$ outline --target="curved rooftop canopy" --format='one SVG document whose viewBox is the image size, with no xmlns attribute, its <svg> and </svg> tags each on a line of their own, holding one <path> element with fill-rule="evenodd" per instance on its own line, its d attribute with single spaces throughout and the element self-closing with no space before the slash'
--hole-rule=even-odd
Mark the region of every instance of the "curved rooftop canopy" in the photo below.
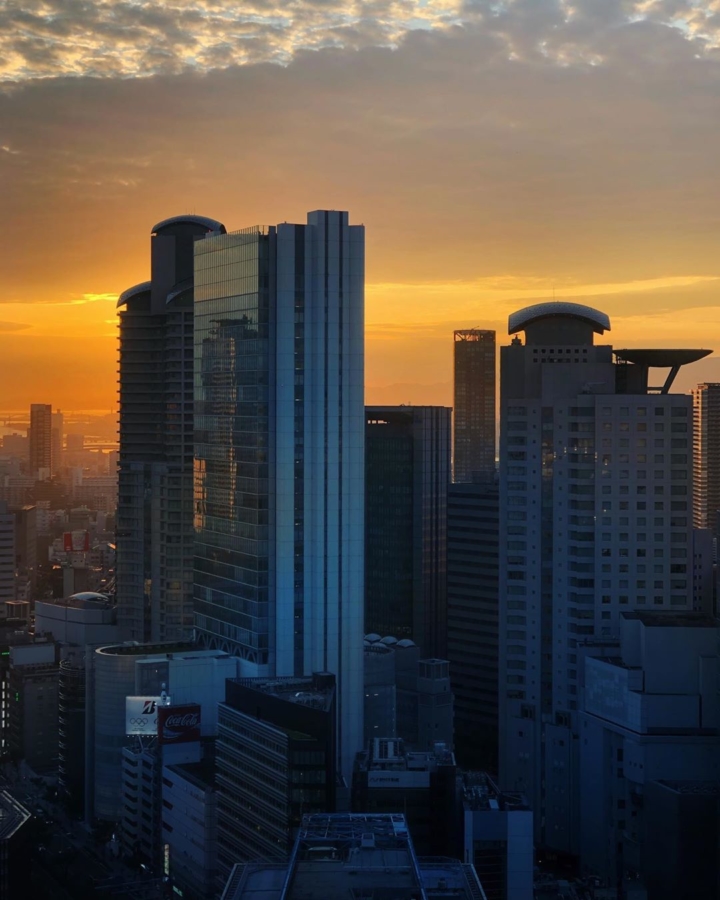
<svg viewBox="0 0 720 900">
<path fill-rule="evenodd" d="M 223 234 L 227 233 L 224 225 L 218 221 L 207 217 L 195 215 L 180 215 L 165 219 L 153 226 L 151 233 L 155 234 L 166 228 L 180 224 L 196 224 L 207 228 L 209 232 Z"/>
<path fill-rule="evenodd" d="M 617 359 L 639 365 L 658 368 L 672 368 L 693 363 L 710 355 L 713 350 L 699 349 L 676 349 L 655 348 L 651 349 L 626 349 L 614 351 Z"/>
<path fill-rule="evenodd" d="M 508 320 L 508 334 L 515 334 L 526 329 L 530 325 L 542 319 L 553 317 L 558 317 L 579 319 L 591 326 L 594 331 L 599 334 L 611 330 L 610 320 L 607 314 L 590 307 L 575 303 L 563 301 L 550 301 L 527 307 L 511 314 Z"/>
<path fill-rule="evenodd" d="M 116 309 L 127 304 L 130 299 L 142 293 L 149 292 L 151 289 L 152 284 L 149 280 L 129 288 L 120 294 L 116 305 Z"/>
</svg>

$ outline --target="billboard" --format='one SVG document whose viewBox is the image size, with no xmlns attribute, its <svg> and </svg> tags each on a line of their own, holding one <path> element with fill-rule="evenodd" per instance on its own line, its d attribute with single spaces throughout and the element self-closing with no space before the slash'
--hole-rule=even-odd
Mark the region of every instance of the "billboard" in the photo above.
<svg viewBox="0 0 720 900">
<path fill-rule="evenodd" d="M 126 735 L 156 735 L 158 726 L 158 705 L 161 697 L 148 697 L 126 696 Z"/>
<path fill-rule="evenodd" d="M 201 708 L 199 704 L 193 703 L 160 707 L 158 711 L 158 732 L 159 743 L 165 745 L 186 743 L 200 740 Z"/>
<path fill-rule="evenodd" d="M 63 546 L 64 552 L 88 552 L 90 549 L 90 539 L 89 532 L 85 530 L 78 530 L 70 532 L 63 533 Z"/>
</svg>

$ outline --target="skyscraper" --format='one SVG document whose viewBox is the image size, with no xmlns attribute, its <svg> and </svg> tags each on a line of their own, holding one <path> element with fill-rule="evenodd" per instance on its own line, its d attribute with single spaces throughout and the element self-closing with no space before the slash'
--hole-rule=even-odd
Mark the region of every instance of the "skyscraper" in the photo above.
<svg viewBox="0 0 720 900">
<path fill-rule="evenodd" d="M 366 407 L 366 452 L 365 631 L 416 641 L 423 655 L 446 658 L 446 530 L 447 492 L 450 478 L 450 437 L 451 409 L 444 407 Z"/>
<path fill-rule="evenodd" d="M 695 528 L 710 529 L 717 538 L 717 521 L 720 510 L 720 383 L 700 383 L 693 391 L 694 435 L 694 508 L 693 513 Z"/>
<path fill-rule="evenodd" d="M 668 393 L 679 367 L 710 352 L 686 350 L 618 350 L 594 343 L 594 335 L 610 330 L 610 319 L 602 312 L 573 303 L 553 302 L 529 307 L 509 316 L 512 343 L 501 350 L 501 417 L 499 619 L 500 780 L 504 787 L 526 791 L 535 812 L 537 844 L 571 853 L 578 853 L 578 715 L 583 657 L 602 654 L 604 645 L 618 642 L 620 614 L 632 610 L 692 610 L 692 417 L 690 396 Z M 672 369 L 663 386 L 653 387 L 648 369 L 658 366 Z"/>
<path fill-rule="evenodd" d="M 120 325 L 119 405 L 119 477 L 117 524 L 117 592 L 119 624 L 128 639 L 162 641 L 189 638 L 193 627 L 192 594 L 193 544 L 193 244 L 208 233 L 225 233 L 223 224 L 201 216 L 180 216 L 159 222 L 151 231 L 151 280 L 124 291 L 118 302 Z"/>
<path fill-rule="evenodd" d="M 307 225 L 288 224 L 209 237 L 195 244 L 195 529 L 196 533 L 195 596 L 196 632 L 201 642 L 241 657 L 241 676 L 296 676 L 328 671 L 337 677 L 340 770 L 349 778 L 354 754 L 362 745 L 363 664 L 364 424 L 363 389 L 364 227 L 349 225 L 347 212 L 317 211 L 308 214 Z"/>
<path fill-rule="evenodd" d="M 496 332 L 491 330 L 470 329 L 454 331 L 454 427 L 453 450 L 453 478 L 454 482 L 493 481 L 495 476 L 496 418 Z"/>
<path fill-rule="evenodd" d="M 29 453 L 29 471 L 30 475 L 41 480 L 48 479 L 52 472 L 52 407 L 48 404 L 32 404 L 30 408 Z"/>
<path fill-rule="evenodd" d="M 464 767 L 488 769 L 494 773 L 497 768 L 498 721 L 498 485 L 457 483 L 450 486 L 448 493 L 447 536 L 447 649 L 452 687 L 455 697 L 455 750 L 459 761 Z"/>
</svg>

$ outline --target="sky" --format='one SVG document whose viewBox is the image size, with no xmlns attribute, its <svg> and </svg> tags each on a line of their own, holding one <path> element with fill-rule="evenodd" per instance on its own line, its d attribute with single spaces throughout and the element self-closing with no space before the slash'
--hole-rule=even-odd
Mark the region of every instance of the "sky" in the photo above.
<svg viewBox="0 0 720 900">
<path fill-rule="evenodd" d="M 499 343 L 507 343 L 507 315 L 515 309 L 554 297 L 592 305 L 610 314 L 615 347 L 720 345 L 720 0 L 241 0 L 6 0 L 0 9 L 0 411 L 45 401 L 67 409 L 112 409 L 117 393 L 116 297 L 123 289 L 148 278 L 151 225 L 171 215 L 192 212 L 222 220 L 228 229 L 304 220 L 311 208 L 349 209 L 352 222 L 366 224 L 366 398 L 373 403 L 452 403 L 452 330 L 476 326 L 497 329 Z M 714 356 L 683 371 L 678 388 L 720 377 L 720 357 Z"/>
</svg>

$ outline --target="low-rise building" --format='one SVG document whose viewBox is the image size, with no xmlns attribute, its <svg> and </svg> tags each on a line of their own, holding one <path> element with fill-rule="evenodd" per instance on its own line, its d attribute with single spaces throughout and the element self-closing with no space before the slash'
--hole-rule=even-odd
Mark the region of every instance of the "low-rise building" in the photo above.
<svg viewBox="0 0 720 900">
<path fill-rule="evenodd" d="M 217 836 L 217 793 L 215 787 L 215 767 L 213 759 L 207 758 L 200 762 L 164 766 L 162 773 L 162 840 L 164 848 L 165 873 L 171 880 L 174 890 L 187 900 L 208 900 L 216 896 Z"/>
<path fill-rule="evenodd" d="M 343 897 L 391 898 L 395 900 L 485 900 L 485 894 L 473 866 L 447 857 L 422 858 L 417 855 L 403 814 L 349 814 L 321 815 L 304 816 L 289 862 L 272 864 L 260 862 L 236 865 L 229 876 L 221 900 L 242 900 L 261 897 L 265 900 L 326 900 Z"/>
<path fill-rule="evenodd" d="M 462 778 L 463 836 L 463 861 L 473 864 L 483 885 L 488 900 L 533 900 L 534 845 L 533 836 L 533 815 L 524 796 L 517 793 L 501 792 L 489 775 L 482 772 L 466 772 Z"/>
<path fill-rule="evenodd" d="M 437 744 L 432 751 L 410 751 L 401 740 L 376 738 L 370 744 L 368 750 L 357 754 L 353 777 L 352 808 L 355 813 L 402 813 L 405 817 L 415 847 L 420 855 L 449 856 L 459 855 L 458 838 L 458 808 L 456 800 L 456 767 L 453 753 L 443 744 Z"/>
</svg>

